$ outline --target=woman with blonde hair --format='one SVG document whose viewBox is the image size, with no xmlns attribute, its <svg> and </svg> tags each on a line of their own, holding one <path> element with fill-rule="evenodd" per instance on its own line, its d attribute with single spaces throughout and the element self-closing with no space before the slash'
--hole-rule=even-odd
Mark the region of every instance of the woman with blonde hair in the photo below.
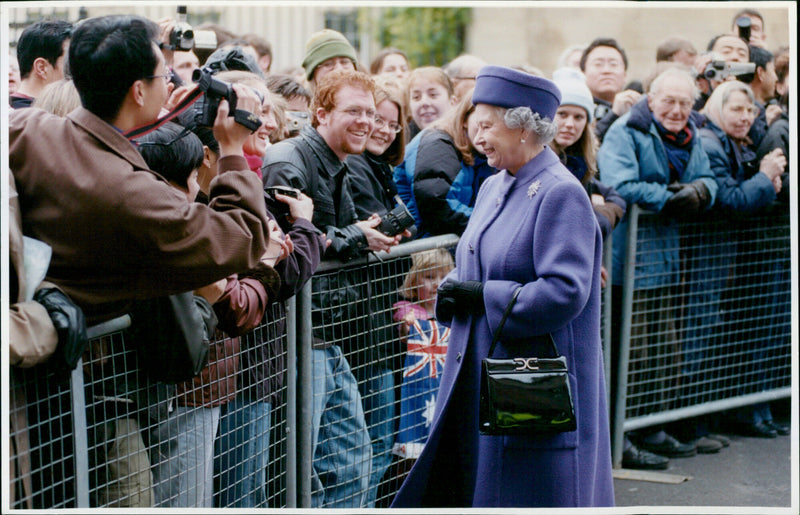
<svg viewBox="0 0 800 515">
<path fill-rule="evenodd" d="M 76 108 L 81 106 L 80 97 L 76 89 L 72 80 L 66 79 L 61 79 L 45 86 L 41 92 L 33 101 L 32 107 L 37 107 L 54 114 L 63 117 Z"/>
</svg>

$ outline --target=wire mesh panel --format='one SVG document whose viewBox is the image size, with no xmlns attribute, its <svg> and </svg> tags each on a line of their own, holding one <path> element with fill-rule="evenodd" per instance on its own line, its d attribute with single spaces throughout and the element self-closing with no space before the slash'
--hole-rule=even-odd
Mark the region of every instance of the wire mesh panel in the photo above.
<svg viewBox="0 0 800 515">
<path fill-rule="evenodd" d="M 287 415 L 287 388 L 286 369 L 287 365 L 286 310 L 282 304 L 274 304 L 265 317 L 265 323 L 240 338 L 239 372 L 236 396 L 222 406 L 220 426 L 215 444 L 214 473 L 215 507 L 287 507 L 286 463 L 288 426 Z"/>
<path fill-rule="evenodd" d="M 431 376 L 440 378 L 446 350 L 446 339 L 438 339 L 439 327 L 432 318 L 437 283 L 452 266 L 451 251 L 458 239 L 450 237 L 445 248 L 437 248 L 444 240 L 421 241 L 394 249 L 388 257 L 341 267 L 326 266 L 312 278 L 313 368 L 307 380 L 313 383 L 313 408 L 308 430 L 312 431 L 311 507 L 359 508 L 388 506 L 427 436 L 438 386 L 429 384 Z M 423 392 L 415 377 L 428 380 L 427 391 Z"/>
<path fill-rule="evenodd" d="M 150 357 L 132 344 L 128 330 L 117 328 L 107 333 L 92 327 L 90 333 L 104 333 L 90 339 L 80 367 L 71 375 L 52 371 L 44 364 L 28 370 L 14 369 L 11 377 L 10 432 L 12 445 L 11 506 L 17 508 L 155 507 L 287 507 L 287 436 L 290 432 L 287 416 L 287 361 L 286 312 L 283 304 L 273 304 L 256 330 L 232 338 L 219 331 L 210 343 L 209 363 L 196 378 L 176 384 L 151 380 L 143 364 Z"/>
<path fill-rule="evenodd" d="M 52 370 L 45 364 L 28 369 L 11 369 L 8 413 L 10 445 L 9 452 L 10 462 L 8 491 L 9 506 L 13 509 L 73 508 L 77 506 L 73 428 L 72 397 L 68 375 Z"/>
<path fill-rule="evenodd" d="M 696 414 L 724 409 L 726 400 L 737 399 L 741 406 L 746 395 L 789 388 L 791 375 L 790 356 L 790 225 L 787 211 L 777 211 L 768 214 L 733 220 L 715 216 L 679 224 L 667 222 L 653 214 L 642 214 L 638 220 L 635 279 L 630 313 L 630 339 L 625 406 L 625 421 L 637 420 L 646 423 L 649 414 L 675 412 L 673 419 L 683 418 L 681 411 L 690 409 Z M 660 268 L 652 265 L 657 262 L 665 263 Z"/>
</svg>

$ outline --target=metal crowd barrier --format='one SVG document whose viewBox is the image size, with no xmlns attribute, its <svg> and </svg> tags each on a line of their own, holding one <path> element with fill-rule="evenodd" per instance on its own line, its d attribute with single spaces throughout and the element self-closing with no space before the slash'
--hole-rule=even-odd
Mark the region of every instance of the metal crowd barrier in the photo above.
<svg viewBox="0 0 800 515">
<path fill-rule="evenodd" d="M 630 206 L 619 326 L 617 376 L 612 445 L 614 467 L 621 466 L 624 432 L 703 415 L 716 414 L 745 406 L 789 397 L 791 393 L 791 335 L 790 222 L 788 210 L 777 207 L 767 214 L 738 218 L 727 218 L 716 212 L 694 221 L 669 222 L 634 205 Z M 651 266 L 653 262 L 666 260 L 671 264 L 668 271 Z M 665 234 L 679 235 L 665 239 Z"/>
<path fill-rule="evenodd" d="M 404 284 L 416 255 L 437 256 L 415 272 L 436 278 L 445 274 L 451 265 L 435 248 L 451 253 L 459 238 L 449 235 L 414 241 L 349 263 L 325 262 L 297 297 L 271 308 L 263 325 L 240 339 L 239 363 L 246 351 L 268 345 L 269 362 L 249 366 L 264 366 L 280 386 L 270 411 L 259 415 L 256 431 L 269 432 L 268 455 L 261 487 L 246 482 L 256 476 L 235 477 L 219 460 L 214 468 L 213 506 L 245 506 L 245 497 L 256 498 L 256 507 L 388 507 L 408 472 L 427 432 L 446 350 L 444 328 L 423 322 L 425 310 L 410 308 L 408 301 L 425 302 Z M 603 295 L 601 329 L 609 394 L 616 385 L 611 442 L 615 465 L 620 466 L 623 432 L 655 424 L 789 396 L 790 392 L 789 289 L 789 215 L 755 218 L 740 222 L 698 222 L 682 224 L 677 279 L 644 294 L 634 289 L 634 271 L 645 262 L 647 226 L 657 220 L 634 205 L 629 209 L 628 257 L 623 279 L 621 319 L 612 324 L 611 276 Z M 164 424 L 177 414 L 175 402 L 155 402 L 160 388 L 138 372 L 138 352 L 125 346 L 127 316 L 90 329 L 90 348 L 80 366 L 68 377 L 42 367 L 12 371 L 10 408 L 13 465 L 10 484 L 14 508 L 66 508 L 151 506 L 160 502 L 185 503 L 186 499 L 155 492 L 160 485 L 154 466 L 175 463 L 191 484 L 204 476 L 199 465 L 184 464 L 188 457 L 157 443 L 159 438 L 170 443 L 184 433 Z M 211 424 L 195 424 L 193 445 L 209 437 L 218 445 L 228 435 L 219 421 L 243 408 L 228 403 L 209 417 Z M 674 327 L 652 326 L 646 321 L 667 306 L 674 312 Z M 233 484 L 242 486 L 238 494 L 224 504 L 220 492 Z M 260 435 L 254 433 L 240 442 L 245 453 Z M 611 274 L 611 244 L 607 240 L 603 259 Z M 416 326 L 404 318 L 410 310 L 417 314 Z M 610 359 L 615 346 L 619 348 L 618 364 Z M 257 497 L 240 494 L 262 488 Z M 615 385 L 611 378 L 611 368 L 618 371 Z M 203 497 L 189 489 L 190 500 Z"/>
</svg>

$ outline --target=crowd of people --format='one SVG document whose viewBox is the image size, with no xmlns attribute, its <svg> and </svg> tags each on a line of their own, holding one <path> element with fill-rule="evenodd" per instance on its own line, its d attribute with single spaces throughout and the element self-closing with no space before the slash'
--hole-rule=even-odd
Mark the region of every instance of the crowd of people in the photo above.
<svg viewBox="0 0 800 515">
<path fill-rule="evenodd" d="M 170 37 L 176 22 L 122 14 L 70 22 L 43 20 L 26 27 L 15 46 L 19 76 L 10 76 L 9 161 L 11 204 L 11 365 L 22 370 L 47 362 L 72 371 L 82 354 L 95 360 L 84 371 L 107 365 L 100 348 L 87 348 L 86 328 L 140 308 L 150 298 L 177 299 L 211 345 L 203 371 L 186 381 L 102 384 L 97 394 L 119 414 L 90 436 L 109 468 L 92 502 L 107 506 L 210 507 L 265 507 L 270 431 L 287 377 L 282 323 L 262 342 L 247 333 L 268 320 L 271 307 L 296 295 L 325 260 L 349 261 L 408 241 L 447 233 L 460 236 L 457 250 L 414 253 L 407 276 L 364 286 L 363 270 L 312 279 L 312 507 L 373 508 L 387 476 L 407 477 L 392 506 L 610 506 L 614 503 L 606 390 L 617 381 L 604 375 L 600 331 L 600 291 L 613 289 L 614 353 L 619 346 L 628 208 L 635 203 L 657 215 L 658 224 L 643 227 L 658 248 L 637 265 L 633 301 L 642 305 L 631 336 L 631 352 L 651 360 L 650 370 L 677 368 L 686 377 L 714 342 L 698 329 L 718 314 L 728 276 L 692 281 L 685 298 L 705 296 L 677 333 L 673 285 L 699 271 L 681 269 L 682 223 L 707 216 L 737 219 L 787 209 L 789 48 L 768 51 L 762 15 L 746 8 L 700 53 L 683 37 L 660 44 L 651 76 L 631 80 L 625 50 L 610 36 L 565 50 L 552 76 L 528 65 L 501 67 L 467 54 L 441 66 L 414 67 L 401 48 L 385 48 L 366 67 L 345 35 L 327 28 L 309 37 L 300 69 L 273 72 L 270 43 L 258 35 L 237 35 L 214 25 L 217 48 L 181 50 Z M 546 436 L 504 438 L 479 435 L 477 418 L 480 363 L 512 294 L 516 302 L 503 331 L 511 343 L 531 334 L 549 333 L 571 370 L 578 431 Z M 655 426 L 625 436 L 622 466 L 664 470 L 672 458 L 717 452 L 730 443 L 713 419 L 702 417 L 676 427 Z M 744 435 L 772 438 L 790 433 L 763 404 L 736 410 L 733 428 Z M 36 446 L 26 438 L 25 395 L 11 395 L 13 459 Z M 31 469 L 18 460 L 12 468 L 12 505 L 32 508 Z M 746 266 L 747 243 L 727 242 L 727 269 Z M 359 301 L 380 334 L 361 330 L 348 318 Z M 27 257 L 43 241 L 50 258 L 32 272 Z M 602 242 L 613 233 L 613 271 L 602 267 Z M 661 393 L 673 387 L 661 374 L 647 384 Z M 685 358 L 671 363 L 653 349 L 666 347 Z M 394 211 L 409 223 L 386 223 Z M 744 17 L 750 38 L 739 31 Z"/>
</svg>

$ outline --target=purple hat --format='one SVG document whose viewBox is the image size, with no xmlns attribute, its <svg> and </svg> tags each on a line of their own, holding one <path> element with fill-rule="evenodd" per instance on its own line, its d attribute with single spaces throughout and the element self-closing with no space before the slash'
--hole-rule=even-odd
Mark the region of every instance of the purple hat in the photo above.
<svg viewBox="0 0 800 515">
<path fill-rule="evenodd" d="M 472 99 L 473 105 L 480 103 L 509 108 L 526 106 L 539 115 L 553 120 L 561 100 L 561 94 L 556 84 L 547 79 L 509 68 L 497 66 L 485 66 L 478 72 Z"/>
</svg>

